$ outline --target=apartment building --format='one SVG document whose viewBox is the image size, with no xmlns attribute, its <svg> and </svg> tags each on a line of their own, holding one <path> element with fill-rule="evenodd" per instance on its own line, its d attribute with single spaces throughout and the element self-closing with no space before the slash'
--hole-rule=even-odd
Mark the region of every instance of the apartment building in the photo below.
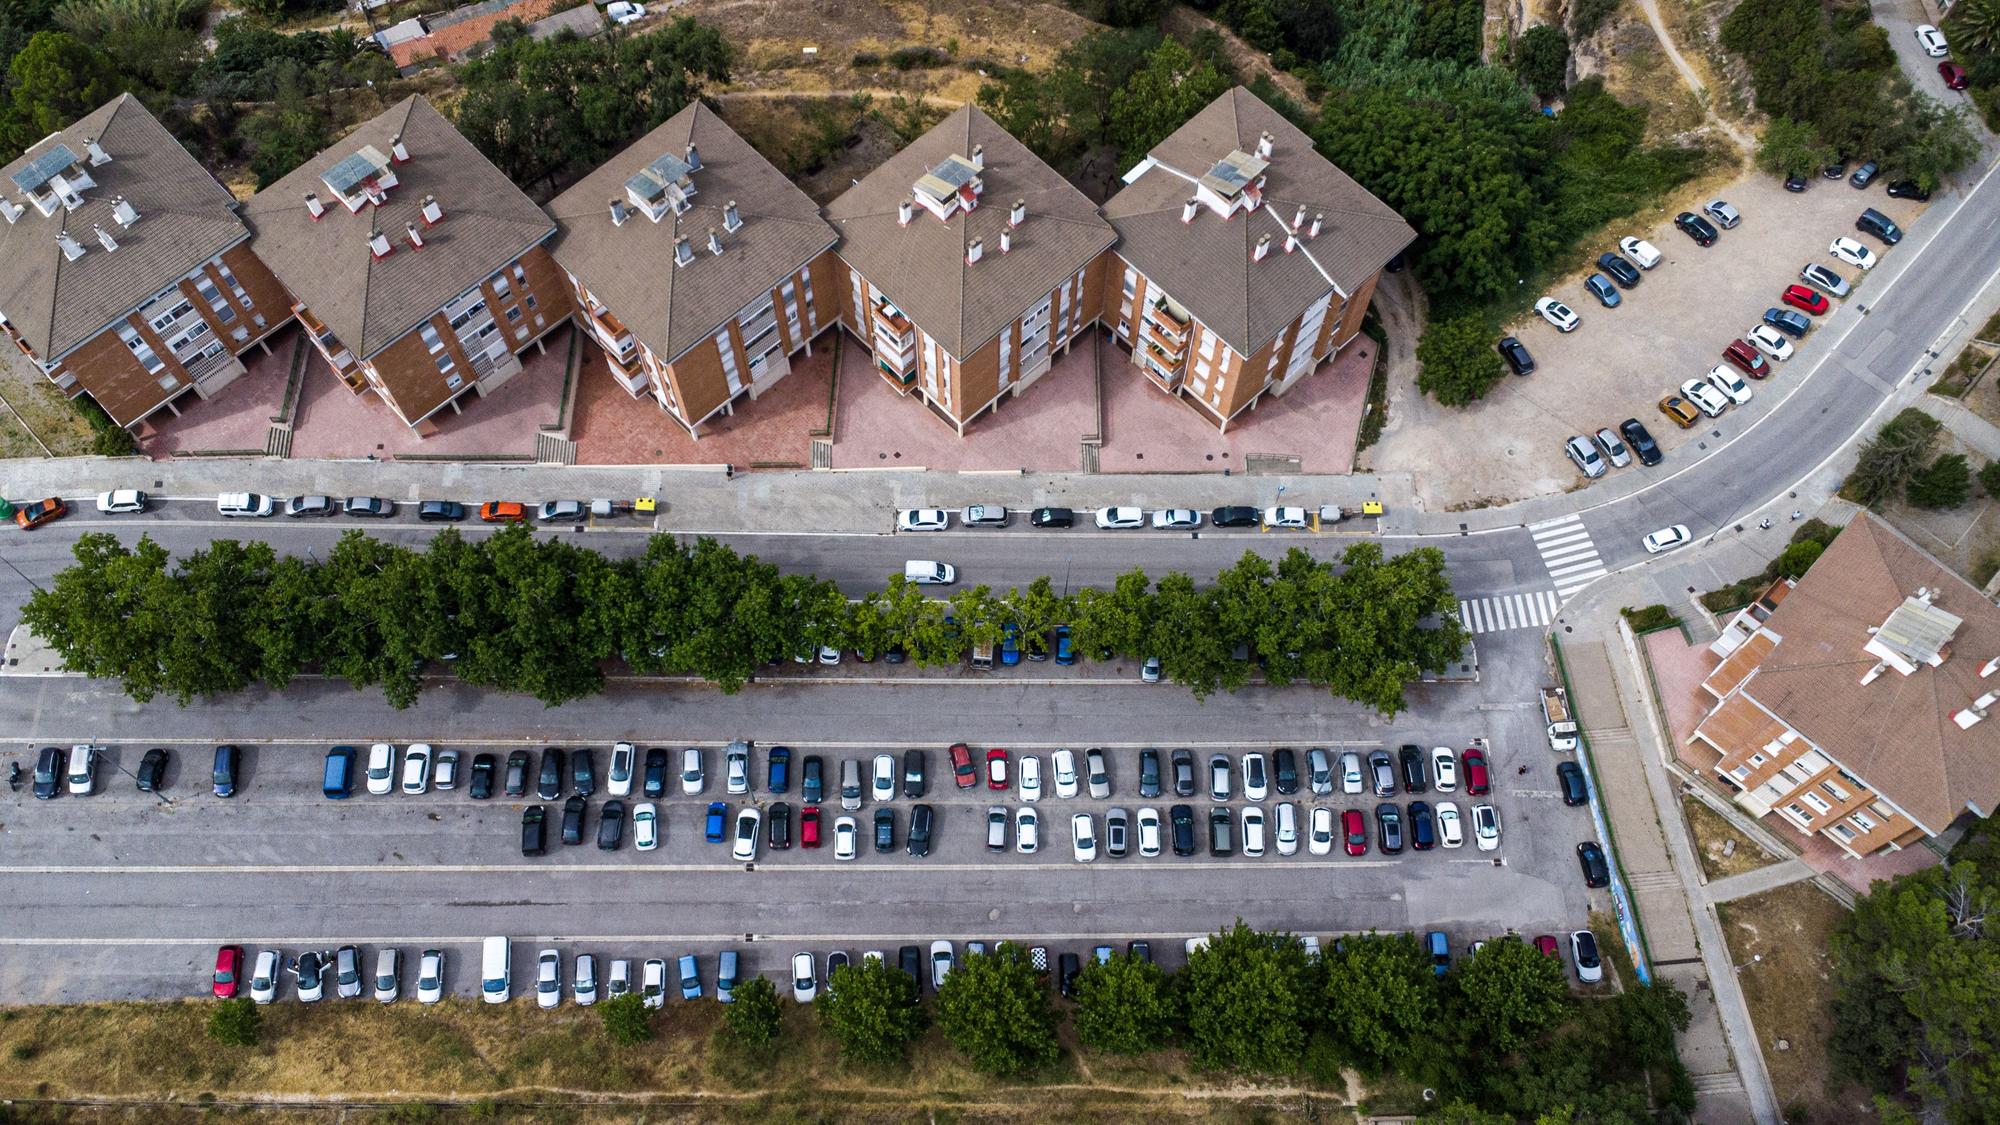
<svg viewBox="0 0 2000 1125">
<path fill-rule="evenodd" d="M 245 372 L 242 355 L 291 318 L 290 297 L 254 252 L 236 199 L 183 148 L 137 99 L 127 93 L 38 143 L 0 171 L 0 261 L 0 329 L 58 388 L 72 397 L 87 393 L 121 426 L 139 427 L 189 394 L 205 398 Z"/>
<path fill-rule="evenodd" d="M 398 418 L 421 434 L 432 433 L 441 410 L 461 411 L 467 393 L 490 393 L 522 370 L 520 354 L 569 317 L 572 306 L 570 282 L 546 250 L 556 225 L 423 98 L 414 95 L 367 122 L 250 200 L 245 209 L 255 248 L 295 297 L 294 309 L 321 354 L 354 393 L 374 392 Z"/>
<path fill-rule="evenodd" d="M 967 425 L 1010 393 L 1019 395 L 1050 369 L 1054 358 L 1098 318 L 1109 249 L 1117 234 L 1089 200 L 976 107 L 968 106 L 952 114 L 833 201 L 825 213 L 839 234 L 841 323 L 870 350 L 874 368 L 897 394 L 916 395 L 962 435 Z"/>
<path fill-rule="evenodd" d="M 1722 755 L 1711 771 L 1746 811 L 1805 835 L 1819 835 L 1854 857 L 1898 849 L 1941 833 L 1961 815 L 1988 816 L 2000 805 L 2000 727 L 1983 726 L 2000 695 L 2000 609 L 1978 589 L 1865 511 L 1847 526 L 1801 580 L 1774 588 L 1735 619 L 1717 643 L 1727 654 L 1702 685 L 1714 704 L 1689 739 Z"/>
<path fill-rule="evenodd" d="M 1279 396 L 1355 340 L 1383 265 L 1415 240 L 1415 232 L 1400 216 L 1315 151 L 1310 138 L 1250 92 L 1240 86 L 1222 95 L 1164 140 L 1123 177 L 1125 184 L 1103 210 L 1117 234 L 1116 263 L 1106 278 L 1102 317 L 1140 376 L 1165 393 L 1178 395 L 1223 430 L 1267 393 Z"/>
<path fill-rule="evenodd" d="M 551 250 L 573 288 L 578 322 L 605 355 L 613 378 L 635 398 L 648 398 L 697 439 L 704 423 L 747 397 L 754 400 L 790 372 L 790 359 L 839 318 L 838 264 L 831 251 L 837 236 L 815 204 L 703 103 L 695 102 L 556 198 L 548 207 L 561 231 Z"/>
</svg>

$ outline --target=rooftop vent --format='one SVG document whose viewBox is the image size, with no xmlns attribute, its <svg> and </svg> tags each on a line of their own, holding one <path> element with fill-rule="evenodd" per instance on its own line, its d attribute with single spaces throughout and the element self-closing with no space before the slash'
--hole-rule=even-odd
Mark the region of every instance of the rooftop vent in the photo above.
<svg viewBox="0 0 2000 1125">
<path fill-rule="evenodd" d="M 1255 246 L 1252 256 L 1254 261 L 1262 261 L 1267 256 L 1272 239 L 1269 234 L 1261 235 Z"/>
<path fill-rule="evenodd" d="M 975 170 L 983 171 L 984 164 L 983 153 L 983 144 L 975 144 L 972 149 L 970 159 L 970 163 Z"/>
<path fill-rule="evenodd" d="M 444 216 L 441 207 L 434 195 L 426 195 L 421 202 L 420 214 L 426 227 L 433 226 L 440 222 Z"/>
<path fill-rule="evenodd" d="M 312 220 L 316 222 L 324 216 L 324 207 L 316 192 L 306 192 L 304 196 L 307 210 Z"/>
<path fill-rule="evenodd" d="M 743 224 L 737 202 L 732 199 L 726 203 L 724 211 L 724 230 L 732 233 L 740 228 Z"/>
<path fill-rule="evenodd" d="M 65 231 L 57 236 L 57 242 L 65 259 L 69 261 L 75 261 L 81 258 L 86 252 L 83 246 L 77 242 Z"/>
<path fill-rule="evenodd" d="M 0 216 L 4 216 L 7 223 L 12 225 L 25 213 L 25 209 L 11 200 L 0 196 Z"/>
<path fill-rule="evenodd" d="M 1308 230 L 1308 239 L 1315 239 L 1320 232 L 1324 218 L 1323 213 L 1315 213 Z"/>
<path fill-rule="evenodd" d="M 975 264 L 983 258 L 983 241 L 975 238 L 967 247 L 965 257 L 967 265 Z"/>
<path fill-rule="evenodd" d="M 1272 157 L 1274 144 L 1274 135 L 1268 131 L 1264 131 L 1260 135 L 1256 148 L 1257 156 L 1267 161 Z"/>
<path fill-rule="evenodd" d="M 391 156 L 394 163 L 401 164 L 409 161 L 412 157 L 403 142 L 402 134 L 398 133 L 391 137 Z"/>
<path fill-rule="evenodd" d="M 698 153 L 697 145 L 691 141 L 685 148 L 684 161 L 690 171 L 697 171 L 702 169 L 703 165 Z"/>
<path fill-rule="evenodd" d="M 380 231 L 376 231 L 371 234 L 368 244 L 371 254 L 376 260 L 384 259 L 394 253 L 394 248 L 386 234 Z"/>
<path fill-rule="evenodd" d="M 1190 198 L 1183 205 L 1181 220 L 1184 224 L 1190 224 L 1195 217 L 1200 204 L 1198 199 Z"/>
<path fill-rule="evenodd" d="M 406 234 L 408 242 L 413 250 L 420 250 L 424 248 L 424 240 L 415 222 L 406 222 Z"/>
<path fill-rule="evenodd" d="M 84 143 L 88 156 L 89 166 L 96 167 L 111 162 L 112 158 L 105 151 L 95 137 L 86 137 Z"/>
<path fill-rule="evenodd" d="M 623 201 L 615 198 L 609 201 L 609 209 L 611 220 L 615 226 L 622 227 L 630 215 Z"/>
<path fill-rule="evenodd" d="M 677 267 L 683 267 L 689 265 L 694 259 L 694 255 L 688 239 L 683 236 L 676 239 L 675 250 L 675 263 Z"/>
<path fill-rule="evenodd" d="M 1010 209 L 1008 224 L 1010 228 L 1018 228 L 1023 225 L 1027 216 L 1026 204 L 1024 199 L 1017 199 Z"/>
<path fill-rule="evenodd" d="M 113 212 L 114 218 L 121 228 L 130 229 L 142 216 L 133 205 L 121 195 L 114 198 L 113 203 Z"/>
<path fill-rule="evenodd" d="M 119 247 L 113 236 L 99 225 L 93 224 L 93 231 L 101 246 L 108 252 L 115 252 Z"/>
<path fill-rule="evenodd" d="M 1011 230 L 1003 229 L 1000 233 L 999 252 L 1004 255 L 1010 251 L 1011 247 Z"/>
<path fill-rule="evenodd" d="M 710 228 L 708 232 L 707 247 L 712 255 L 719 256 L 725 251 L 718 233 L 715 228 Z"/>
</svg>

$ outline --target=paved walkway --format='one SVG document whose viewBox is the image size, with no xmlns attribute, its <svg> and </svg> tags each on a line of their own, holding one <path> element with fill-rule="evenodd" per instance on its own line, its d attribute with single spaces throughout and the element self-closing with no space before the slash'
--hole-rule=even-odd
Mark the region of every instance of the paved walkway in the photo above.
<svg viewBox="0 0 2000 1125">
<path fill-rule="evenodd" d="M 1977 451 L 1989 460 L 2000 460 L 2000 427 L 1975 413 L 1957 400 L 1926 393 L 1919 397 L 1913 405 L 1943 424 L 1966 445 Z"/>
<path fill-rule="evenodd" d="M 1818 871 L 1805 861 L 1795 858 L 1752 871 L 1711 882 L 1706 886 L 1706 896 L 1711 903 L 1732 901 L 1816 877 Z"/>
</svg>

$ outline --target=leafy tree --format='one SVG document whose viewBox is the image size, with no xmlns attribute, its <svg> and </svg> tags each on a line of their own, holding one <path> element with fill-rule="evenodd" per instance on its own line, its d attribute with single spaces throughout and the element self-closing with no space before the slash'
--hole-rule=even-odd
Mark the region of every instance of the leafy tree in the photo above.
<svg viewBox="0 0 2000 1125">
<path fill-rule="evenodd" d="M 823 1025 L 838 1043 L 842 1058 L 870 1065 L 886 1066 L 902 1062 L 908 1044 L 925 1029 L 926 1017 L 918 1002 L 918 985 L 910 975 L 883 960 L 868 958 L 834 970 L 827 981 L 827 990 L 813 1004 Z"/>
<path fill-rule="evenodd" d="M 1343 940 L 1342 949 L 1323 958 L 1325 979 L 1323 1019 L 1342 1051 L 1367 1072 L 1380 1072 L 1411 1064 L 1420 1045 L 1434 1041 L 1443 1030 L 1441 1001 L 1437 980 L 1427 957 L 1412 934 L 1369 934 Z"/>
<path fill-rule="evenodd" d="M 1092 957 L 1077 976 L 1077 1007 L 1073 1021 L 1080 1042 L 1093 1049 L 1122 1054 L 1136 1054 L 1164 1048 L 1173 1029 L 1177 1010 L 1167 977 L 1157 965 L 1128 953 L 1102 963 Z"/>
<path fill-rule="evenodd" d="M 249 163 L 258 180 L 259 190 L 270 186 L 325 148 L 332 140 L 330 127 L 323 111 L 303 94 L 304 72 L 298 63 L 282 62 L 271 70 L 278 95 L 273 105 L 250 120 L 244 130 L 256 149 Z"/>
<path fill-rule="evenodd" d="M 1057 625 L 1065 623 L 1069 615 L 1069 601 L 1055 595 L 1050 577 L 1042 576 L 1030 583 L 1028 587 L 1011 589 L 1005 599 L 1007 619 L 1017 624 L 1021 631 L 1020 643 L 1027 653 L 1047 655 L 1051 643 L 1050 634 Z"/>
<path fill-rule="evenodd" d="M 1843 483 L 1840 494 L 1864 505 L 1874 507 L 1902 493 L 1927 460 L 1940 424 L 1919 410 L 1907 408 L 1883 425 L 1861 448 L 1856 466 Z"/>
<path fill-rule="evenodd" d="M 1781 176 L 1807 175 L 1834 162 L 1840 156 L 1836 149 L 1822 140 L 1817 130 L 1811 123 L 1784 117 L 1773 118 L 1766 127 L 1756 154 L 1756 165 L 1764 171 Z"/>
<path fill-rule="evenodd" d="M 1002 1077 L 1035 1071 L 1054 1062 L 1060 1054 L 1048 989 L 1030 964 L 1022 947 L 1006 941 L 987 953 L 965 957 L 951 970 L 935 998 L 940 1026 L 946 1037 L 982 1072 Z"/>
<path fill-rule="evenodd" d="M 8 65 L 12 107 L 5 120 L 6 136 L 2 138 L 9 152 L 23 150 L 36 141 L 68 126 L 71 122 L 114 98 L 125 86 L 109 56 L 64 32 L 44 29 L 35 33 Z"/>
<path fill-rule="evenodd" d="M 1208 945 L 1194 952 L 1175 980 L 1185 1010 L 1188 1045 L 1196 1061 L 1204 1067 L 1282 1073 L 1295 1071 L 1304 1048 L 1308 1027 L 1318 1017 L 1320 985 L 1317 967 L 1307 961 L 1302 945 L 1295 935 L 1254 931 L 1239 919 L 1232 928 L 1211 936 Z"/>
<path fill-rule="evenodd" d="M 1211 598 L 1196 589 L 1191 577 L 1176 571 L 1159 579 L 1150 603 L 1145 646 L 1146 654 L 1160 658 L 1163 676 L 1189 688 L 1197 699 L 1204 699 L 1221 685 L 1226 674 L 1241 682 L 1248 674 L 1231 659 L 1229 643 L 1216 624 Z"/>
<path fill-rule="evenodd" d="M 1468 313 L 1451 318 L 1432 321 L 1426 328 L 1417 347 L 1419 370 L 1416 385 L 1443 405 L 1459 407 L 1480 399 L 1504 376 L 1505 370 L 1489 324 L 1482 314 Z"/>
<path fill-rule="evenodd" d="M 1803 575 L 1825 550 L 1824 545 L 1815 541 L 1803 541 L 1789 544 L 1774 563 L 1775 575 L 1797 579 Z"/>
<path fill-rule="evenodd" d="M 737 985 L 733 993 L 733 1000 L 726 1008 L 725 1025 L 730 1039 L 741 1048 L 764 1048 L 774 1041 L 779 1031 L 781 1014 L 775 987 L 767 977 L 753 976 Z"/>
<path fill-rule="evenodd" d="M 62 656 L 65 669 L 98 679 L 117 679 L 130 698 L 147 703 L 168 685 L 160 654 L 176 599 L 167 551 L 145 534 L 130 549 L 119 543 L 114 534 L 92 532 L 81 535 L 71 549 L 75 564 L 58 572 L 48 587 L 32 593 L 22 612 L 22 622 Z"/>
<path fill-rule="evenodd" d="M 1457 607 L 1441 550 L 1423 547 L 1386 560 L 1378 543 L 1354 543 L 1343 553 L 1338 577 L 1322 566 L 1317 583 L 1327 587 L 1327 596 L 1301 624 L 1310 629 L 1300 662 L 1305 679 L 1342 697 L 1374 705 L 1386 718 L 1404 710 L 1403 689 L 1427 670 L 1441 670 L 1460 655 L 1466 634 L 1450 612 Z M 1436 627 L 1423 627 L 1427 618 L 1441 621 Z"/>
<path fill-rule="evenodd" d="M 1572 0 L 1568 13 L 1570 30 L 1578 37 L 1586 37 L 1595 33 L 1618 7 L 1620 0 Z"/>
<path fill-rule="evenodd" d="M 1912 478 L 1907 489 L 1907 498 L 1913 506 L 1935 510 L 1960 507 L 1970 498 L 1972 482 L 1967 456 L 1953 453 L 1941 456 Z"/>
<path fill-rule="evenodd" d="M 603 1001 L 598 1005 L 606 1034 L 614 1043 L 624 1046 L 633 1046 L 650 1040 L 653 1034 L 652 1010 L 646 1007 L 642 996 L 637 993 L 628 993 Z"/>
<path fill-rule="evenodd" d="M 1078 651 L 1094 659 L 1103 652 L 1128 658 L 1144 658 L 1143 648 L 1148 636 L 1149 581 L 1143 571 L 1135 569 L 1118 575 L 1110 591 L 1087 588 L 1076 594 L 1072 640 Z"/>
<path fill-rule="evenodd" d="M 1458 1015 L 1455 1026 L 1475 1029 L 1478 1044 L 1504 1056 L 1543 1033 L 1562 1019 L 1568 1006 L 1567 984 L 1560 960 L 1544 955 L 1523 940 L 1500 940 L 1486 943 L 1476 955 L 1461 964 L 1451 975 L 1452 1006 Z"/>
<path fill-rule="evenodd" d="M 261 1013 L 249 997 L 238 997 L 220 1001 L 211 1008 L 207 1023 L 207 1034 L 209 1038 L 226 1046 L 249 1047 L 258 1045 Z"/>
<path fill-rule="evenodd" d="M 1949 34 L 1950 41 L 1962 51 L 1976 54 L 2000 51 L 2000 0 L 1959 0 L 1951 9 L 1944 22 Z"/>
<path fill-rule="evenodd" d="M 1151 51 L 1144 68 L 1131 75 L 1126 85 L 1111 95 L 1110 140 L 1120 147 L 1124 164 L 1133 163 L 1231 86 L 1231 80 L 1211 64 L 1201 60 L 1176 40 L 1166 39 Z"/>
<path fill-rule="evenodd" d="M 1562 28 L 1552 25 L 1538 25 L 1527 30 L 1514 44 L 1514 68 L 1516 73 L 1535 95 L 1546 100 L 1560 93 L 1566 84 L 1570 57 L 1569 37 Z"/>
<path fill-rule="evenodd" d="M 1969 164 L 1980 153 L 1980 143 L 1971 123 L 1970 114 L 1963 104 L 1947 107 L 1919 93 L 1915 98 L 1914 113 L 1904 119 L 1911 124 L 1912 132 L 1904 144 L 1888 158 L 1889 167 L 1915 180 L 1926 191 L 1935 191 L 1946 176 Z"/>
<path fill-rule="evenodd" d="M 1978 478 L 1982 492 L 1990 498 L 2000 498 L 2000 461 L 1990 461 L 1979 471 Z"/>
</svg>

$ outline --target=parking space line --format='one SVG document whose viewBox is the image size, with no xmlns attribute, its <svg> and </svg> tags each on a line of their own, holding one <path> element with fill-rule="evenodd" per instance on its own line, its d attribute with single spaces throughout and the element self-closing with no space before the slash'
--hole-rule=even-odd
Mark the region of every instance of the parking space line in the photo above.
<svg viewBox="0 0 2000 1125">
<path fill-rule="evenodd" d="M 109 947 L 212 947 L 230 943 L 260 948 L 309 947 L 349 944 L 360 946 L 479 946 L 489 935 L 368 936 L 331 934 L 252 937 L 234 933 L 209 937 L 177 938 L 62 937 L 0 938 L 0 947 L 57 946 Z M 919 934 L 812 934 L 746 933 L 740 931 L 722 934 L 507 934 L 513 942 L 524 944 L 547 942 L 580 944 L 667 943 L 733 946 L 764 943 L 827 945 L 839 949 L 879 945 L 925 944 L 939 936 L 934 930 Z M 1131 939 L 1173 941 L 1212 936 L 1212 931 L 1154 931 L 1142 933 L 1108 933 L 1102 930 L 1067 933 L 1037 932 L 1023 939 L 997 938 L 1027 945 L 1079 942 L 1103 943 Z M 987 940 L 987 935 L 1004 930 L 997 926 L 974 931 L 971 940 Z M 1318 930 L 1323 933 L 1358 933 L 1362 930 Z"/>
<path fill-rule="evenodd" d="M 940 863 L 916 862 L 905 864 L 825 862 L 764 866 L 746 872 L 744 863 L 638 863 L 627 865 L 536 864 L 232 865 L 46 865 L 10 866 L 0 870 L 0 879 L 16 875 L 199 875 L 458 874 L 559 873 L 566 877 L 583 874 L 688 874 L 692 873 L 801 874 L 823 877 L 828 870 L 858 873 L 899 873 L 915 871 L 991 874 L 998 871 L 1032 871 L 1056 868 L 1083 870 L 1117 870 L 1129 867 L 1206 873 L 1219 868 L 1260 868 L 1277 864 L 1296 869 L 1359 869 L 1397 866 L 1398 860 L 1326 859 L 1275 856 L 1264 859 L 1167 863 L 1113 861 L 1105 864 L 1020 863 Z"/>
</svg>

